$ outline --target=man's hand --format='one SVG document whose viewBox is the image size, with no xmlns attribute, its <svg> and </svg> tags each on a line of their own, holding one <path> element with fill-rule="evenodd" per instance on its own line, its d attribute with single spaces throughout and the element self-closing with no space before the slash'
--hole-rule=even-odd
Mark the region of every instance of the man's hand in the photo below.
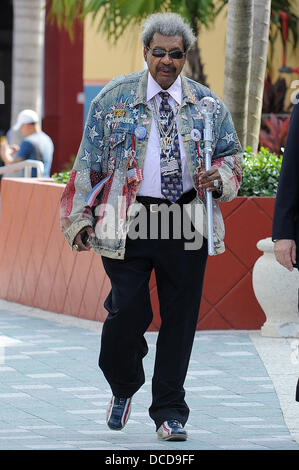
<svg viewBox="0 0 299 470">
<path fill-rule="evenodd" d="M 82 229 L 76 236 L 74 240 L 73 249 L 78 252 L 83 251 L 88 251 L 91 249 L 91 245 L 89 240 L 92 238 L 95 238 L 95 233 L 92 227 L 88 226 Z"/>
<path fill-rule="evenodd" d="M 8 165 L 15 162 L 14 156 L 15 156 L 18 150 L 16 147 L 17 146 L 9 146 L 9 145 L 6 139 L 1 139 L 0 146 L 0 152 L 1 158 L 2 160 L 5 165 Z"/>
<path fill-rule="evenodd" d="M 292 265 L 296 263 L 296 244 L 294 240 L 285 239 L 281 239 L 276 241 L 274 247 L 274 252 L 276 259 L 279 263 L 290 271 L 294 270 Z"/>
<path fill-rule="evenodd" d="M 222 180 L 221 181 L 221 176 L 216 166 L 211 166 L 211 170 L 207 171 L 202 170 L 199 174 L 199 185 L 202 189 L 206 189 L 208 191 L 213 191 L 217 190 L 217 186 L 213 185 L 215 180 L 220 184 Z"/>
<path fill-rule="evenodd" d="M 0 143 L 0 154 L 3 161 L 4 161 L 6 155 L 9 151 L 9 146 L 6 139 L 5 138 L 1 138 Z"/>
<path fill-rule="evenodd" d="M 20 148 L 19 145 L 13 144 L 10 147 L 12 156 L 16 156 L 16 155 L 18 152 Z"/>
</svg>

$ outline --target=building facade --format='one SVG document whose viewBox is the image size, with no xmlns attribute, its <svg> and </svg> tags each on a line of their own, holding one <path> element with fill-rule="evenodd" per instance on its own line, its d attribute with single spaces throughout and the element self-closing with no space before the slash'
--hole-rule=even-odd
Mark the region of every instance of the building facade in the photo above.
<svg viewBox="0 0 299 470">
<path fill-rule="evenodd" d="M 77 22 L 74 31 L 74 37 L 72 41 L 68 34 L 46 19 L 44 27 L 44 51 L 42 81 L 42 122 L 43 130 L 51 136 L 55 145 L 55 149 L 52 170 L 54 172 L 71 167 L 73 159 L 77 152 L 80 142 L 85 119 L 92 99 L 109 80 L 116 76 L 137 71 L 144 68 L 140 27 L 134 26 L 120 38 L 117 44 L 110 43 L 103 34 L 97 32 L 96 27 L 88 18 L 83 25 Z M 4 89 L 4 104 L 0 104 L 0 135 L 5 135 L 11 126 L 12 79 L 13 75 L 12 58 L 14 32 L 13 16 L 14 0 L 2 0 L 0 8 L 0 86 L 0 96 Z M 203 29 L 198 39 L 208 85 L 218 96 L 222 97 L 224 81 L 225 56 L 226 11 L 224 9 L 209 29 Z M 280 76 L 286 77 L 288 89 L 286 100 L 286 106 L 293 91 L 291 87 L 299 77 L 299 47 L 294 52 L 288 43 L 286 64 L 296 71 L 286 74 L 280 74 L 279 69 L 282 64 L 282 43 L 278 40 L 275 47 L 275 52 L 271 65 L 273 82 Z M 297 13 L 299 17 L 299 0 L 297 0 Z"/>
</svg>

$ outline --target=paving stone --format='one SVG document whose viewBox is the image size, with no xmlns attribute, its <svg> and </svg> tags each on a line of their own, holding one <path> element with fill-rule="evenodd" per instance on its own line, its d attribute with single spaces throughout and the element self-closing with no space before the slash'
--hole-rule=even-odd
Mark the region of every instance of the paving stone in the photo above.
<svg viewBox="0 0 299 470">
<path fill-rule="evenodd" d="M 154 365 L 157 332 L 146 332 L 145 337 L 149 346 L 149 353 L 144 359 L 146 382 L 134 397 L 131 417 L 125 429 L 119 432 L 108 430 L 105 418 L 106 408 L 111 396 L 110 389 L 97 365 L 101 333 L 88 328 L 83 320 L 76 319 L 76 326 L 71 325 L 72 320 L 68 315 L 63 325 L 63 316 L 44 312 L 42 319 L 29 313 L 34 309 L 7 302 L 0 301 L 7 308 L 0 308 L 0 347 L 2 337 L 6 342 L 4 359 L 0 364 L 0 449 L 53 450 L 81 450 L 85 449 L 118 450 L 230 450 L 244 449 L 257 450 L 279 449 L 286 450 L 299 450 L 299 445 L 293 435 L 299 436 L 299 429 L 292 429 L 292 436 L 285 422 L 279 399 L 270 376 L 248 332 L 240 331 L 210 332 L 196 332 L 189 369 L 185 385 L 186 400 L 190 408 L 190 415 L 186 427 L 190 437 L 186 442 L 170 443 L 158 441 L 154 424 L 149 417 L 148 410 L 151 403 L 151 381 Z"/>
</svg>

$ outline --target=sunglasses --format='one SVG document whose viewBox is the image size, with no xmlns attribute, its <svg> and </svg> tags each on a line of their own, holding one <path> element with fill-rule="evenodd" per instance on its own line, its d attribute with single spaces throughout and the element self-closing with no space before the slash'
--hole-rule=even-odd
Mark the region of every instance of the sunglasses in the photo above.
<svg viewBox="0 0 299 470">
<path fill-rule="evenodd" d="M 161 58 L 168 54 L 171 59 L 182 59 L 186 54 L 186 53 L 180 50 L 176 50 L 166 51 L 165 49 L 159 48 L 152 49 L 149 47 L 146 48 L 151 51 L 152 55 L 155 57 Z"/>
</svg>

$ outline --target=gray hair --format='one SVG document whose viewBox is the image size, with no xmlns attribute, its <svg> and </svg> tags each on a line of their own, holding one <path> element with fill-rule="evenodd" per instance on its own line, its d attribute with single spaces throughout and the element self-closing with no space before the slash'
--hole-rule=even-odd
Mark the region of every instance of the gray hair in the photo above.
<svg viewBox="0 0 299 470">
<path fill-rule="evenodd" d="M 153 14 L 146 18 L 143 24 L 142 35 L 142 39 L 144 47 L 149 47 L 151 41 L 155 33 L 158 33 L 165 36 L 181 36 L 183 41 L 184 48 L 185 52 L 189 50 L 196 40 L 196 38 L 192 31 L 191 27 L 187 23 L 179 14 L 175 13 L 165 12 L 167 13 L 157 13 Z"/>
</svg>

